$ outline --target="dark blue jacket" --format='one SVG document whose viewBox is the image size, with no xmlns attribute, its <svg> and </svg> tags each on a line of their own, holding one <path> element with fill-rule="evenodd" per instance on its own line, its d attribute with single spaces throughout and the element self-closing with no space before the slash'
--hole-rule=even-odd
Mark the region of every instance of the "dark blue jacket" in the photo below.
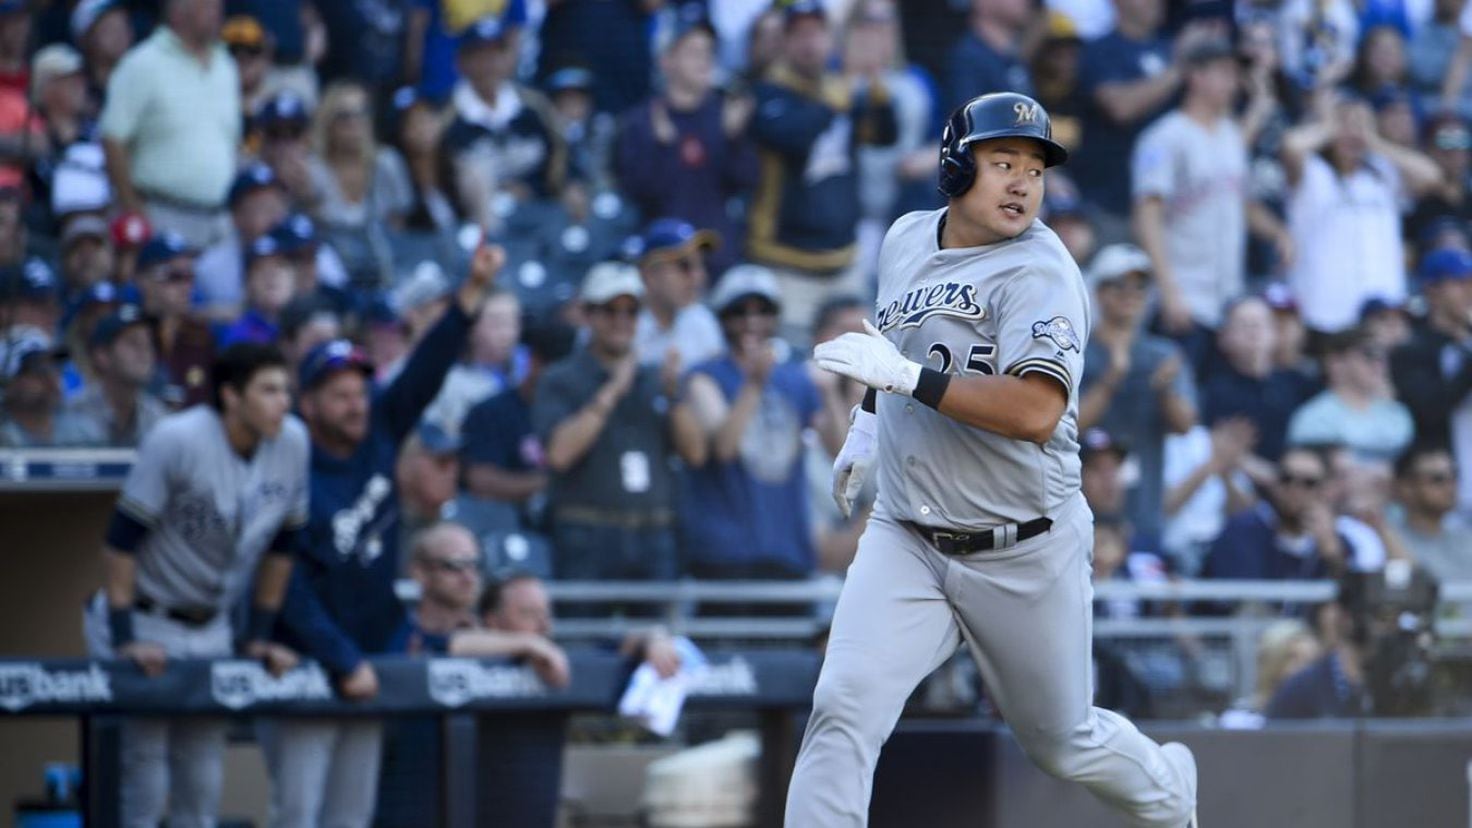
<svg viewBox="0 0 1472 828">
<path fill-rule="evenodd" d="M 857 184 L 856 153 L 859 144 L 890 145 L 896 140 L 896 117 L 887 90 L 878 84 L 855 95 L 844 80 L 830 75 L 813 82 L 779 66 L 755 89 L 756 109 L 749 128 L 761 154 L 761 180 L 749 213 L 748 255 L 763 264 L 819 273 L 837 272 L 851 264 L 855 253 L 856 227 L 860 212 Z"/>
<path fill-rule="evenodd" d="M 1202 577 L 1222 579 L 1269 580 L 1317 579 L 1329 577 L 1330 572 L 1315 548 L 1305 555 L 1294 555 L 1280 548 L 1277 540 L 1278 520 L 1272 509 L 1263 502 L 1229 519 L 1222 532 L 1213 543 L 1203 566 Z M 1341 534 L 1339 538 L 1346 560 L 1353 560 L 1355 556 L 1351 543 Z"/>
<path fill-rule="evenodd" d="M 674 141 L 664 144 L 654 136 L 651 99 L 621 115 L 616 146 L 616 171 L 620 189 L 646 217 L 677 216 L 700 228 L 709 228 L 721 234 L 724 244 L 710 254 L 710 272 L 716 276 L 740 260 L 744 229 L 727 207 L 733 198 L 745 198 L 756 184 L 758 167 L 755 149 L 744 133 L 733 138 L 726 135 L 721 123 L 725 98 L 724 94 L 710 94 L 694 111 L 668 110 L 677 134 Z"/>
<path fill-rule="evenodd" d="M 1264 712 L 1268 720 L 1283 720 L 1329 718 L 1356 718 L 1369 714 L 1369 700 L 1364 688 L 1348 679 L 1339 663 L 1339 653 L 1330 653 L 1286 679 L 1273 695 Z"/>
<path fill-rule="evenodd" d="M 281 615 L 282 640 L 338 675 L 352 671 L 366 654 L 388 652 L 393 636 L 405 623 L 404 609 L 393 588 L 400 569 L 398 547 L 400 518 L 394 472 L 399 447 L 439 390 L 445 376 L 464 348 L 472 320 L 454 303 L 418 345 L 395 381 L 373 399 L 369 434 L 352 455 L 344 459 L 324 452 L 313 442 L 310 477 L 310 516 L 305 532 L 305 547 L 294 568 Z"/>
<path fill-rule="evenodd" d="M 1027 66 L 1016 53 L 1000 53 L 972 33 L 967 33 L 959 39 L 949 53 L 945 88 L 947 113 L 972 98 L 983 94 L 1008 91 L 1034 96 L 1033 84 Z"/>
</svg>

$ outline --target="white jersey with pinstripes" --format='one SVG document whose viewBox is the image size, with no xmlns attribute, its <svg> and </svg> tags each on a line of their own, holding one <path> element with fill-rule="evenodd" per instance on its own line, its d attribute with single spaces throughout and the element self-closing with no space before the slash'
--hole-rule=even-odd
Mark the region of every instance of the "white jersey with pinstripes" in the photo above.
<svg viewBox="0 0 1472 828">
<path fill-rule="evenodd" d="M 1060 382 L 1068 392 L 1067 408 L 1049 440 L 1041 445 L 1009 438 L 958 422 L 906 396 L 880 394 L 878 402 L 877 509 L 894 518 L 937 528 L 980 529 L 1053 516 L 1078 493 L 1080 482 L 1077 432 L 1078 388 L 1092 317 L 1088 295 L 1078 267 L 1056 235 L 1038 220 L 1015 238 L 982 247 L 942 250 L 937 241 L 943 210 L 909 213 L 894 222 L 880 250 L 876 326 L 909 359 L 955 375 L 1042 373 Z"/>
<path fill-rule="evenodd" d="M 208 405 L 200 405 L 162 419 L 145 437 L 119 498 L 118 508 L 149 528 L 136 552 L 138 593 L 168 608 L 209 607 L 228 612 L 244 593 L 266 548 L 283 528 L 294 529 L 306 525 L 310 442 L 304 424 L 288 415 L 280 434 L 259 444 L 250 458 L 243 458 L 231 448 L 220 415 Z"/>
</svg>

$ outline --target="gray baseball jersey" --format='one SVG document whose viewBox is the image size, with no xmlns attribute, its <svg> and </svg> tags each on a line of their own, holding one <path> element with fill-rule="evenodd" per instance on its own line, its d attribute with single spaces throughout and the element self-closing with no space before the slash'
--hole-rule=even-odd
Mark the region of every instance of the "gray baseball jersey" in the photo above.
<svg viewBox="0 0 1472 828">
<path fill-rule="evenodd" d="M 138 593 L 169 607 L 214 607 L 228 611 L 243 593 L 267 547 L 281 529 L 302 527 L 307 521 L 309 440 L 303 424 L 289 416 L 279 436 L 262 442 L 250 459 L 240 457 L 230 446 L 219 413 L 205 404 L 164 418 L 147 435 L 123 487 L 117 506 L 150 529 L 136 552 Z"/>
<path fill-rule="evenodd" d="M 1057 236 L 1039 221 L 1013 239 L 980 248 L 941 249 L 937 240 L 943 210 L 909 213 L 893 223 L 881 247 L 876 325 L 909 359 L 949 374 L 1045 374 L 1060 381 L 1069 393 L 1066 410 L 1049 440 L 1041 446 L 965 425 L 904 396 L 880 394 L 877 465 L 878 507 L 891 517 L 933 527 L 975 529 L 1054 516 L 1078 491 L 1080 482 L 1077 434 L 1078 382 L 1082 374 L 1083 348 L 1091 327 L 1091 309 L 1080 271 Z"/>
</svg>

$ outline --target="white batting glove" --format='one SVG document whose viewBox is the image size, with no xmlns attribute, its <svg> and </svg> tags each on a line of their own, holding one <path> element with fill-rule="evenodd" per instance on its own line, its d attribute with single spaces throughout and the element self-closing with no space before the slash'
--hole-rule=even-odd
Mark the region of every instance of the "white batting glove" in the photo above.
<svg viewBox="0 0 1472 828">
<path fill-rule="evenodd" d="M 844 443 L 835 460 L 833 470 L 832 493 L 836 504 L 845 518 L 850 517 L 853 505 L 867 478 L 873 464 L 877 442 L 877 416 L 857 406 L 851 411 L 851 425 Z"/>
<path fill-rule="evenodd" d="M 818 345 L 814 351 L 815 362 L 823 369 L 848 377 L 869 387 L 884 392 L 908 395 L 912 394 L 920 376 L 921 366 L 901 355 L 895 345 L 882 335 L 872 324 L 864 320 L 865 333 L 850 332 Z"/>
</svg>

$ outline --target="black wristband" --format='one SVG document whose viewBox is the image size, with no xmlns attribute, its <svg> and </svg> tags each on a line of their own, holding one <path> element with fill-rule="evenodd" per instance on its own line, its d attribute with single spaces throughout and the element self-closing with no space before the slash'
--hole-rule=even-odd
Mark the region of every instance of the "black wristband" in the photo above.
<svg viewBox="0 0 1472 828">
<path fill-rule="evenodd" d="M 951 380 L 951 375 L 927 368 L 922 368 L 912 395 L 914 399 L 929 407 L 938 410 L 939 406 Z"/>
<path fill-rule="evenodd" d="M 278 616 L 278 611 L 265 609 L 260 607 L 253 606 L 248 624 L 246 641 L 269 641 L 273 636 Z"/>
<path fill-rule="evenodd" d="M 107 621 L 113 650 L 118 649 L 134 641 L 133 621 L 131 608 L 122 608 L 108 607 Z"/>
<path fill-rule="evenodd" d="M 877 391 L 873 388 L 869 388 L 866 392 L 861 403 L 861 410 L 872 414 L 877 412 Z"/>
</svg>

